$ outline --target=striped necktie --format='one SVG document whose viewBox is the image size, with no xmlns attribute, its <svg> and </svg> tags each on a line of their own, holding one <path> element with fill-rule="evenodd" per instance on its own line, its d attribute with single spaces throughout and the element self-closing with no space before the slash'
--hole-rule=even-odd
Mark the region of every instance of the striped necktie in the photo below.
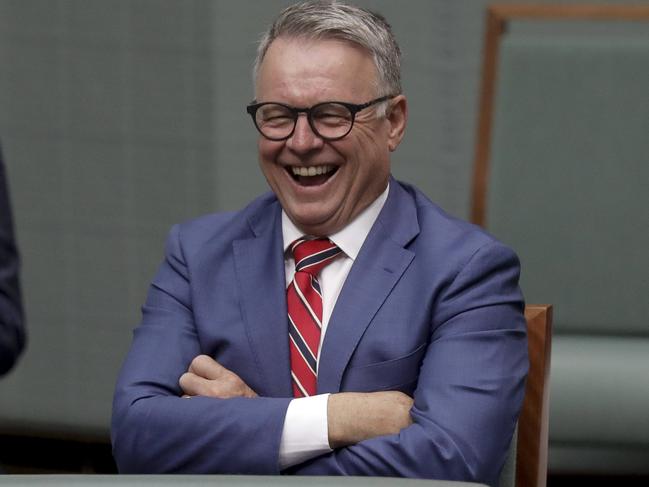
<svg viewBox="0 0 649 487">
<path fill-rule="evenodd" d="M 294 257 L 296 266 L 294 277 L 287 289 L 287 303 L 289 323 L 289 341 L 292 383 L 294 397 L 301 397 L 315 395 L 317 388 L 317 374 L 318 352 L 321 337 L 322 319 L 322 294 L 317 276 L 321 270 L 341 253 L 340 249 L 328 239 L 307 240 L 302 238 L 293 242 L 290 247 Z"/>
</svg>

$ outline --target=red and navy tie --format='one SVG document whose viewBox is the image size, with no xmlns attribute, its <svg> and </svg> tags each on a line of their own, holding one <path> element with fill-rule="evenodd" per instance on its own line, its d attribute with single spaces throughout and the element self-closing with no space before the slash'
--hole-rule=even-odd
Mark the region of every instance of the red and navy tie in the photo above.
<svg viewBox="0 0 649 487">
<path fill-rule="evenodd" d="M 321 337 L 322 319 L 322 294 L 317 276 L 320 271 L 341 253 L 340 249 L 328 239 L 307 240 L 302 238 L 292 243 L 290 247 L 295 260 L 296 270 L 292 281 L 289 285 L 287 291 L 287 303 L 289 322 L 289 341 L 292 383 L 294 397 L 302 397 L 315 395 L 317 390 L 317 374 L 318 352 Z"/>
</svg>

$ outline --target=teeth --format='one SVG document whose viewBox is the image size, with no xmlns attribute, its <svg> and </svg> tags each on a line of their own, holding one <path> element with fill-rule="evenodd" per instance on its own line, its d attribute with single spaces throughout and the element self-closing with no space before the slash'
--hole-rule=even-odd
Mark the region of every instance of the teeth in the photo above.
<svg viewBox="0 0 649 487">
<path fill-rule="evenodd" d="M 291 168 L 292 172 L 295 176 L 313 176 L 325 174 L 333 170 L 333 165 L 320 165 L 318 166 L 302 167 L 298 167 L 294 166 Z"/>
</svg>

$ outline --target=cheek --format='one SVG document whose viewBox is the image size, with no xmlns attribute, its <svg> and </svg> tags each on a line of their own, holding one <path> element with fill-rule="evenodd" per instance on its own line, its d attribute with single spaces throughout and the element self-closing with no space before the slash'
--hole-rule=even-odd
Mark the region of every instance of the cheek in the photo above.
<svg viewBox="0 0 649 487">
<path fill-rule="evenodd" d="M 261 138 L 258 143 L 258 147 L 259 161 L 262 166 L 273 164 L 276 160 L 280 151 L 282 145 L 279 143 L 270 141 L 266 139 Z"/>
<path fill-rule="evenodd" d="M 389 171 L 389 155 L 385 142 L 375 137 L 368 136 L 358 140 L 353 152 L 353 156 L 356 167 L 356 172 L 363 175 L 370 180 L 374 178 L 382 178 L 386 170 Z"/>
</svg>

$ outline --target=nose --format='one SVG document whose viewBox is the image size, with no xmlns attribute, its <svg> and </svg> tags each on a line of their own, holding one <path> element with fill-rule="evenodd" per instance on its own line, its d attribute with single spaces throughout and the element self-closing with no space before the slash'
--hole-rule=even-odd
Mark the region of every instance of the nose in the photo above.
<svg viewBox="0 0 649 487">
<path fill-rule="evenodd" d="M 318 148 L 322 146 L 323 141 L 312 129 L 308 121 L 306 114 L 300 113 L 296 121 L 295 129 L 292 135 L 287 139 L 286 143 L 287 147 L 296 152 L 304 153 Z"/>
</svg>

